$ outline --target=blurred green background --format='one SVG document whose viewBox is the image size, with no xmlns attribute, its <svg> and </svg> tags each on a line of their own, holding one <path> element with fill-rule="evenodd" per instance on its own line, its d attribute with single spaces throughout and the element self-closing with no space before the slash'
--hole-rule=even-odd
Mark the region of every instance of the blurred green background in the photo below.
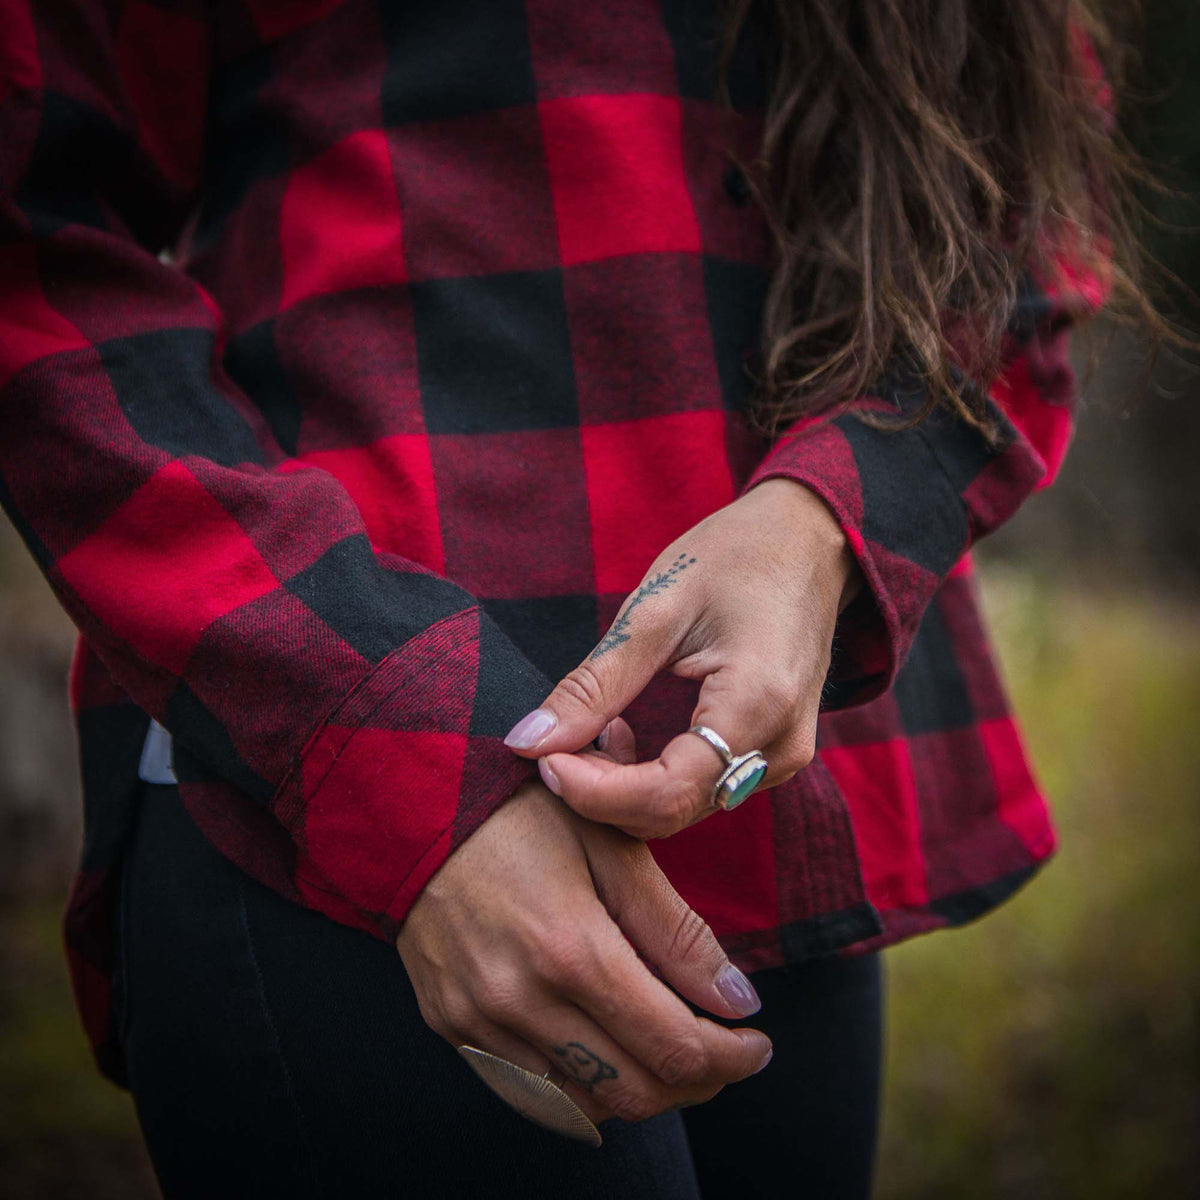
<svg viewBox="0 0 1200 1200">
<path fill-rule="evenodd" d="M 888 952 L 889 998 L 886 1094 L 878 1200 L 1057 1200 L 1192 1196 L 1200 1192 L 1200 933 L 1194 888 L 1200 883 L 1200 736 L 1200 517 L 1195 465 L 1200 443 L 1200 380 L 1196 368 L 1165 354 L 1151 373 L 1137 344 L 1119 335 L 1098 345 L 1071 458 L 1056 488 L 1035 498 L 981 553 L 983 590 L 1001 659 L 1036 763 L 1055 805 L 1063 849 L 1037 879 L 1000 911 L 973 926 L 911 941 Z M 0 1196 L 16 1200 L 68 1197 L 133 1200 L 157 1195 L 128 1098 L 96 1075 L 74 1014 L 60 947 L 59 918 L 79 839 L 78 791 L 64 684 L 72 632 L 7 525 L 0 523 Z M 1138 87 L 1161 98 L 1134 113 L 1130 132 L 1182 194 L 1156 204 L 1177 226 L 1200 224 L 1200 69 L 1200 6 L 1193 0 L 1160 0 L 1147 7 L 1147 48 Z M 1175 229 L 1149 232 L 1152 248 L 1195 289 L 1200 288 L 1200 241 Z M 1197 313 L 1181 314 L 1194 331 Z"/>
</svg>

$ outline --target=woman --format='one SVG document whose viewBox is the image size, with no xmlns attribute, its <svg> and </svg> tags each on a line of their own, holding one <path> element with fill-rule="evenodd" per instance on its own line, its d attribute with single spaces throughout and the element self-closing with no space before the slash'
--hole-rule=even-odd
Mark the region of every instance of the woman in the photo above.
<svg viewBox="0 0 1200 1200">
<path fill-rule="evenodd" d="M 2 500 L 82 633 L 72 679 L 86 789 L 87 839 L 67 918 L 68 951 L 82 1015 L 103 1070 L 128 1084 L 167 1196 L 382 1195 L 864 1195 L 869 1186 L 879 1062 L 880 947 L 982 914 L 1020 886 L 1053 850 L 1053 834 L 993 667 L 975 602 L 968 550 L 1059 467 L 1075 388 L 1065 355 L 1066 326 L 1103 302 L 1110 229 L 1097 214 L 1114 159 L 1093 53 L 1075 6 L 1059 0 L 739 4 L 719 13 L 701 0 L 601 4 L 242 0 L 96 3 L 7 4 L 3 97 Z M 512 1106 L 555 1124 L 579 1111 L 575 1141 L 525 1120 Z"/>
</svg>

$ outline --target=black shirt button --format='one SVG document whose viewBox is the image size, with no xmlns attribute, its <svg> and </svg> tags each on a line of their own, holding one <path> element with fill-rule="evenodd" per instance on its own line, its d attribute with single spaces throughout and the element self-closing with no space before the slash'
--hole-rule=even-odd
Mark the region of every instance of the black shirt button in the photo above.
<svg viewBox="0 0 1200 1200">
<path fill-rule="evenodd" d="M 750 198 L 750 187 L 741 168 L 736 164 L 730 164 L 724 172 L 723 180 L 725 189 L 731 200 L 739 206 L 745 205 Z"/>
</svg>

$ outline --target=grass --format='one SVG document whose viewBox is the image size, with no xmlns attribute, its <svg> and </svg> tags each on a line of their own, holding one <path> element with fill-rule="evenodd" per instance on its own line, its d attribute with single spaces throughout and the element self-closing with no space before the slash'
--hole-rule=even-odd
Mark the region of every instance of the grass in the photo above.
<svg viewBox="0 0 1200 1200">
<path fill-rule="evenodd" d="M 1085 592 L 994 569 L 986 577 L 986 598 L 1010 683 L 1040 775 L 1054 799 L 1063 846 L 1057 858 L 1014 900 L 977 925 L 911 941 L 889 952 L 889 1052 L 878 1200 L 1041 1200 L 1095 1200 L 1191 1194 L 1198 1171 L 1197 1007 L 1200 949 L 1193 889 L 1200 880 L 1200 848 L 1193 802 L 1200 787 L 1200 742 L 1191 726 L 1200 710 L 1200 620 L 1196 609 L 1144 597 Z M 154 1195 L 128 1098 L 96 1075 L 75 1020 L 59 949 L 57 900 L 7 907 L 0 920 L 0 1190 L 15 1200 L 81 1195 L 137 1200 Z"/>
</svg>

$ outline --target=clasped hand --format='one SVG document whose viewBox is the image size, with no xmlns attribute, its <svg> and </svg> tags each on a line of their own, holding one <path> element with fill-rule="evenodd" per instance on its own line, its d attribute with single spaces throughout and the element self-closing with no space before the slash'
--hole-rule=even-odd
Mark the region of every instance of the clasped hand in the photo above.
<svg viewBox="0 0 1200 1200">
<path fill-rule="evenodd" d="M 396 941 L 426 1022 L 453 1045 L 472 1044 L 535 1072 L 554 1071 L 591 1120 L 637 1120 L 708 1099 L 725 1085 L 762 1069 L 771 1056 L 770 1040 L 751 1028 L 730 1029 L 692 1013 L 680 996 L 723 1018 L 746 1017 L 760 1006 L 753 987 L 727 959 L 713 934 L 671 886 L 640 839 L 670 834 L 708 815 L 721 764 L 714 750 L 694 735 L 677 736 L 653 762 L 635 763 L 632 732 L 619 715 L 659 669 L 703 681 L 693 719 L 720 732 L 736 752 L 761 747 L 771 766 L 764 785 L 780 783 L 811 760 L 817 711 L 837 613 L 855 589 L 853 561 L 833 516 L 811 492 L 787 480 L 769 480 L 698 525 L 661 554 L 597 647 L 508 738 L 518 753 L 538 758 L 545 783 L 525 785 L 450 856 L 412 907 Z"/>
</svg>

